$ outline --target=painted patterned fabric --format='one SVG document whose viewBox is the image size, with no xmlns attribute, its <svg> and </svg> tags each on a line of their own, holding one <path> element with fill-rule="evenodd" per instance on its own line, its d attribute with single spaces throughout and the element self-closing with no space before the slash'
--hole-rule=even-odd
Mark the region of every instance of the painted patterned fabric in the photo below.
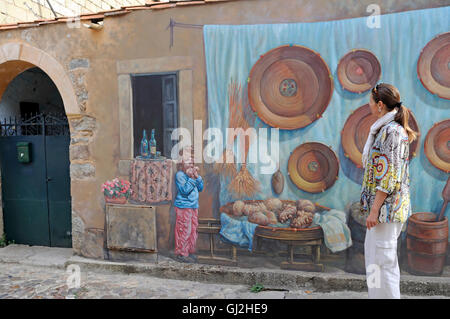
<svg viewBox="0 0 450 319">
<path fill-rule="evenodd" d="M 197 233 L 198 221 L 198 208 L 182 208 L 174 207 L 176 214 L 175 237 L 175 254 L 180 255 L 186 257 L 190 254 L 194 254 L 196 250 Z"/>
<path fill-rule="evenodd" d="M 146 160 L 134 159 L 131 166 L 131 182 L 132 192 L 131 199 L 135 202 L 152 204 L 164 201 L 170 201 L 172 198 L 172 161 L 167 159 L 165 160 Z"/>
<path fill-rule="evenodd" d="M 401 222 L 405 222 L 411 214 L 409 186 L 409 146 L 408 137 L 406 132 L 401 125 L 394 121 L 391 121 L 381 128 L 376 137 L 369 155 L 364 174 L 361 196 L 361 209 L 363 213 L 369 213 L 375 199 L 376 191 L 380 190 L 388 194 L 380 210 L 379 219 L 379 223 Z"/>
</svg>

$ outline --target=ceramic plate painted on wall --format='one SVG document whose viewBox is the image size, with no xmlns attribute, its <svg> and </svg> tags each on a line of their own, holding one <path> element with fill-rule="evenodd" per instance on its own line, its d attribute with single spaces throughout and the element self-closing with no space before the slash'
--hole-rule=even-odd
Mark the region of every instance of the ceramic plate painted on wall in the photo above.
<svg viewBox="0 0 450 319">
<path fill-rule="evenodd" d="M 376 116 L 372 115 L 368 104 L 365 104 L 352 113 L 348 118 L 341 133 L 341 141 L 345 156 L 349 158 L 357 167 L 362 168 L 362 154 L 367 137 L 368 137 L 371 125 L 377 120 Z M 409 158 L 411 159 L 416 156 L 416 153 L 419 146 L 419 137 L 414 142 L 410 144 L 410 153 Z M 412 112 L 410 111 L 409 125 L 415 132 L 420 132 L 417 122 Z"/>
<path fill-rule="evenodd" d="M 314 193 L 322 192 L 329 188 L 334 184 L 338 177 L 339 167 L 339 161 L 335 153 L 327 146 L 321 143 L 313 142 L 305 143 L 297 147 L 292 153 L 289 158 L 288 165 L 288 173 L 293 183 L 300 189 L 307 192 Z"/>
<path fill-rule="evenodd" d="M 346 54 L 339 62 L 337 72 L 338 78 L 343 88 L 351 92 L 358 93 L 364 92 L 375 86 L 381 75 L 381 67 L 379 62 L 375 55 L 368 50 L 360 49 L 354 49 Z"/>
<path fill-rule="evenodd" d="M 432 165 L 441 170 L 447 173 L 450 173 L 450 119 L 435 123 L 431 129 L 430 129 L 426 137 L 424 145 L 425 154 Z"/>
<path fill-rule="evenodd" d="M 290 130 L 305 127 L 321 117 L 330 102 L 333 91 L 333 83 L 329 68 L 319 54 L 303 46 L 293 46 L 287 45 L 275 48 L 262 55 L 252 68 L 250 72 L 248 87 L 248 94 L 251 107 L 264 122 L 273 127 Z"/>
<path fill-rule="evenodd" d="M 420 80 L 425 88 L 432 93 L 437 95 L 442 98 L 446 99 L 450 99 L 450 31 L 439 35 L 426 44 L 421 52 L 417 66 L 417 72 Z"/>
</svg>

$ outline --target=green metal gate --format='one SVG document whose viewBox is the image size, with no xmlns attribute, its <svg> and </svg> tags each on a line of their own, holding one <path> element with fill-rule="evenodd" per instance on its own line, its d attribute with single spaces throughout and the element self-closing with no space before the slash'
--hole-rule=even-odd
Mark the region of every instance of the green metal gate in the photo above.
<svg viewBox="0 0 450 319">
<path fill-rule="evenodd" d="M 0 162 L 2 186 L 2 197 L 4 224 L 6 239 L 21 244 L 61 247 L 71 247 L 71 212 L 69 150 L 70 136 L 68 121 L 64 115 L 44 114 L 39 114 L 24 121 L 15 119 L 0 121 Z M 29 162 L 24 161 L 24 154 L 29 149 Z"/>
</svg>

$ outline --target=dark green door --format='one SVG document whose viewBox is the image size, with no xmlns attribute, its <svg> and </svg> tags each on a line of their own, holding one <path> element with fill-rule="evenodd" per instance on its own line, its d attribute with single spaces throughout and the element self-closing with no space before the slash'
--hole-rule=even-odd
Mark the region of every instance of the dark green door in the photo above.
<svg viewBox="0 0 450 319">
<path fill-rule="evenodd" d="M 1 169 L 4 228 L 7 240 L 20 244 L 60 247 L 71 247 L 71 206 L 69 160 L 69 146 L 70 138 L 69 134 L 61 134 L 66 129 L 60 129 L 58 135 L 51 135 L 57 124 L 55 124 L 49 129 L 45 127 L 45 120 L 42 115 L 42 128 L 33 133 L 37 135 L 12 136 L 11 132 L 18 135 L 26 130 L 9 130 L 9 134 L 3 134 L 7 131 L 3 125 L 3 133 L 0 137 L 0 165 Z M 31 160 L 28 164 L 19 162 L 17 154 L 17 142 L 30 142 Z"/>
<path fill-rule="evenodd" d="M 71 207 L 70 184 L 70 173 L 69 150 L 70 136 L 46 136 L 46 153 L 47 175 L 48 201 L 50 232 L 50 246 L 61 247 L 71 247 L 72 240 L 71 233 Z"/>
<path fill-rule="evenodd" d="M 0 153 L 2 185 L 2 194 L 4 225 L 4 230 L 8 240 L 14 240 L 16 243 L 34 245 L 50 246 L 49 226 L 45 166 L 44 140 L 43 136 L 12 136 L 8 137 L 0 137 Z M 18 142 L 30 142 L 31 163 L 20 163 L 18 160 L 16 146 Z"/>
</svg>

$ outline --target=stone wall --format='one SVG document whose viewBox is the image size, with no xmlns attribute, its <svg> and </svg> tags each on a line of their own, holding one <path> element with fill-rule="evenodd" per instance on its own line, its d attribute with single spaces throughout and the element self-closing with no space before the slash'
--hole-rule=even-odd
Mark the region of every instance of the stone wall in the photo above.
<svg viewBox="0 0 450 319">
<path fill-rule="evenodd" d="M 83 184 L 95 181 L 96 174 L 95 163 L 91 151 L 92 141 L 95 137 L 97 126 L 97 122 L 95 118 L 87 115 L 80 115 L 78 116 L 69 116 L 69 120 L 71 135 L 71 140 L 69 149 L 70 159 L 70 172 L 72 189 L 75 183 Z M 103 237 L 104 233 L 103 228 L 99 228 L 86 226 L 81 213 L 78 207 L 82 206 L 83 202 L 74 202 L 72 198 L 72 246 L 75 253 L 86 256 L 97 258 L 103 257 Z"/>
</svg>

